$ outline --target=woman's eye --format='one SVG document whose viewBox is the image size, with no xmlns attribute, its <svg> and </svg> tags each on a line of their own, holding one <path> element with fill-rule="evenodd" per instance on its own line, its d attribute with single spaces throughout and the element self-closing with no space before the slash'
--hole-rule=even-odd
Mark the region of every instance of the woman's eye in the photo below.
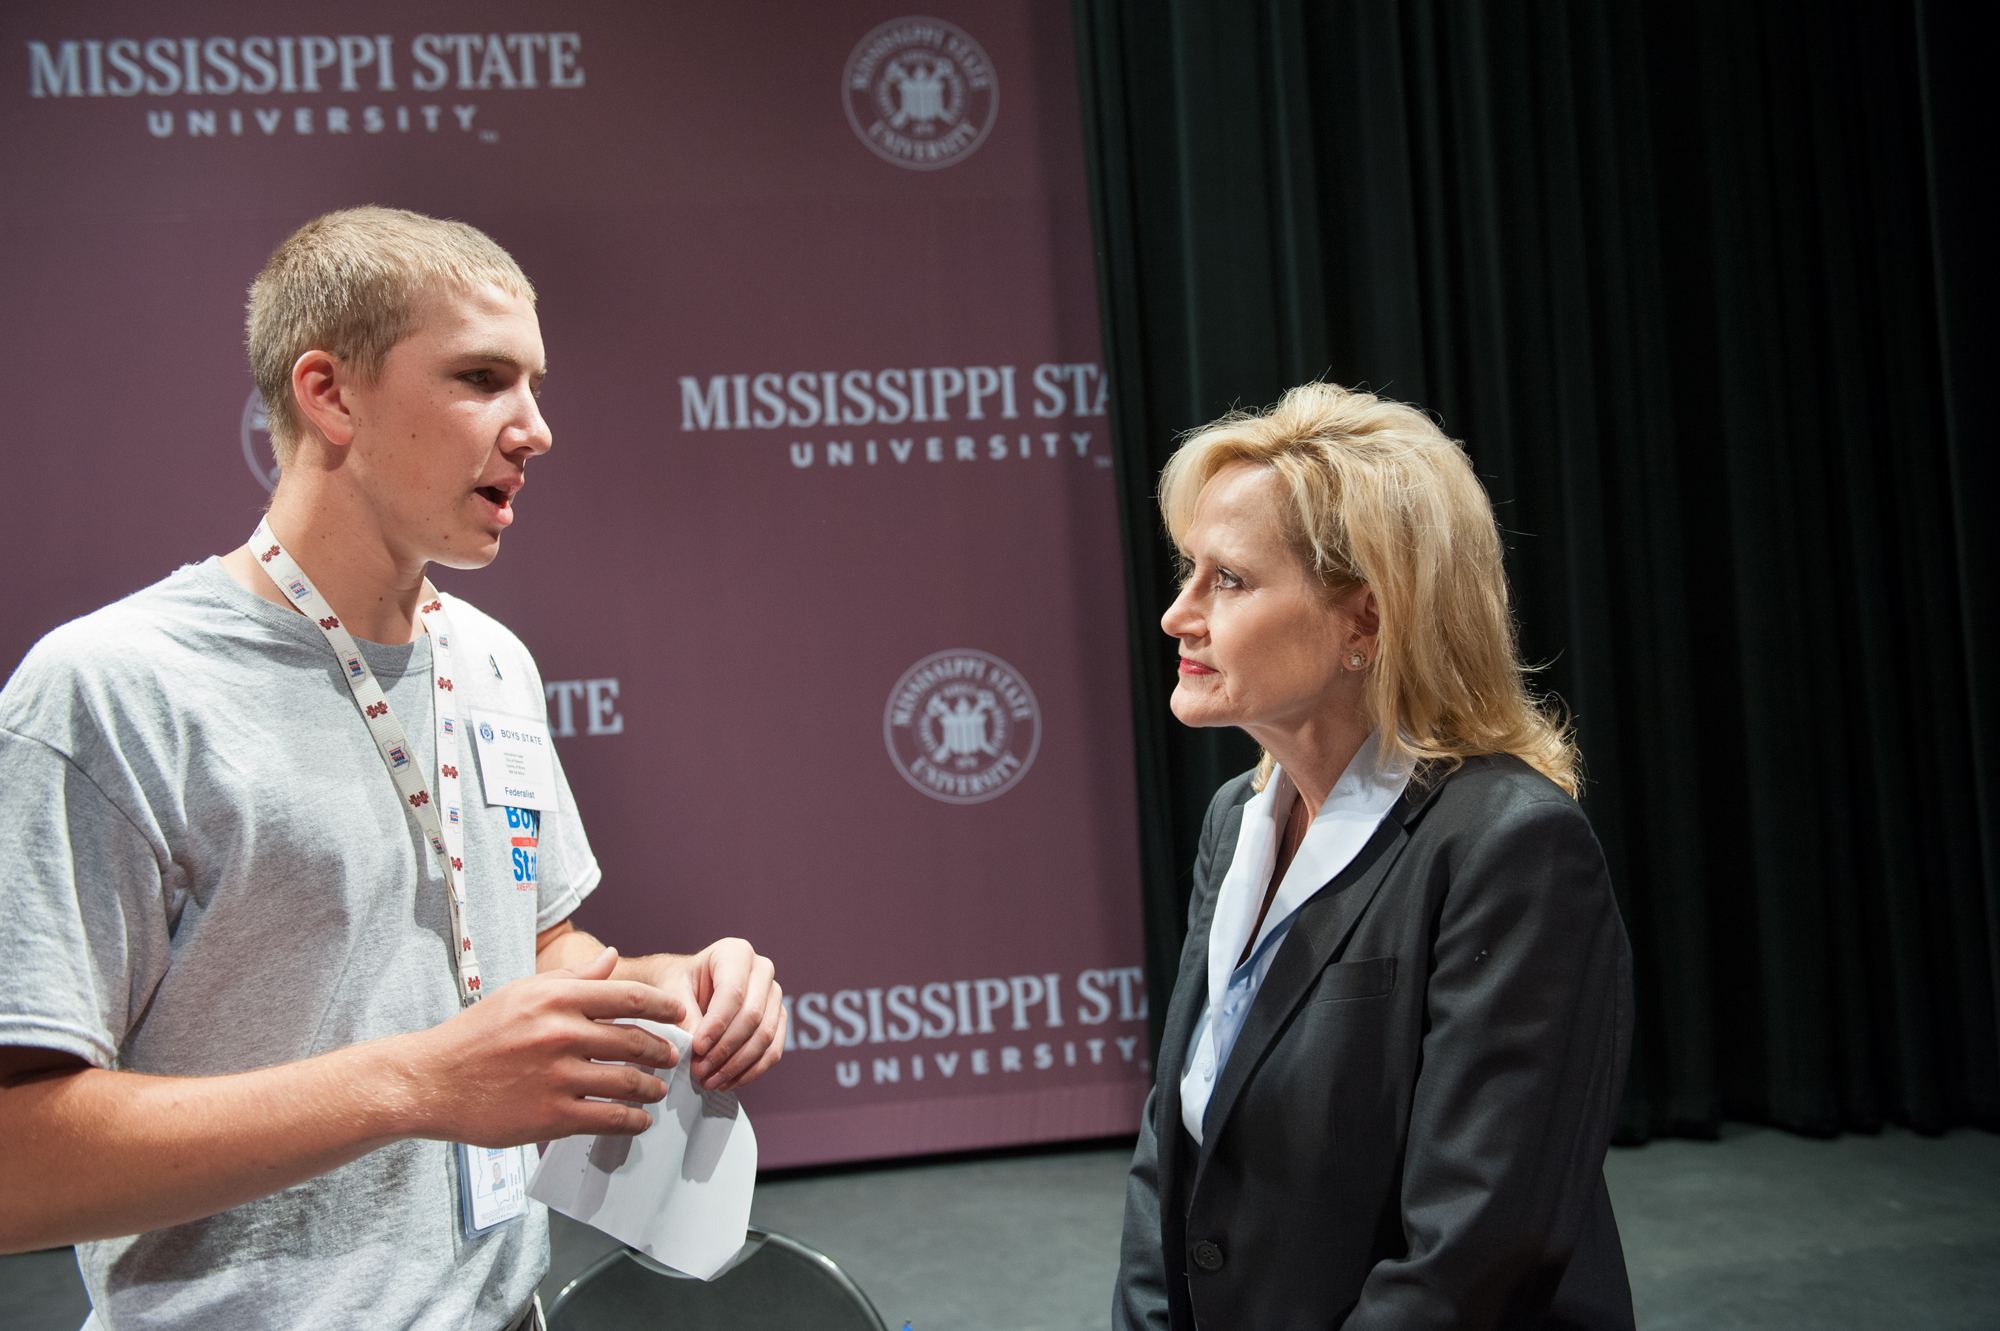
<svg viewBox="0 0 2000 1331">
<path fill-rule="evenodd" d="M 1215 576 L 1215 583 L 1218 587 L 1226 589 L 1236 589 L 1241 587 L 1241 581 L 1236 575 L 1226 569 L 1218 569 Z"/>
</svg>

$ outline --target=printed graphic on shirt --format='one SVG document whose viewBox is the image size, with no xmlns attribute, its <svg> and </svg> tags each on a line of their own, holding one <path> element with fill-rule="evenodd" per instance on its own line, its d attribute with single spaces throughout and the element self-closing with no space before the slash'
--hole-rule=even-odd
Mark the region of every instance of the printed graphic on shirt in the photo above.
<svg viewBox="0 0 2000 1331">
<path fill-rule="evenodd" d="M 505 812 L 511 835 L 511 870 L 516 891 L 538 892 L 537 858 L 540 820 L 541 814 L 534 809 L 507 807 Z"/>
</svg>

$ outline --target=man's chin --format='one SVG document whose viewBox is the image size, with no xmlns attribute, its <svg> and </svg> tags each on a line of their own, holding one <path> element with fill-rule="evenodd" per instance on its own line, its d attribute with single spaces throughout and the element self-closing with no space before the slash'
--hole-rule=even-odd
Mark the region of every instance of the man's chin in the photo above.
<svg viewBox="0 0 2000 1331">
<path fill-rule="evenodd" d="M 463 570 L 474 570 L 486 567 L 497 558 L 500 548 L 500 537 L 498 533 L 482 534 L 443 555 L 432 556 L 431 563 L 445 567 Z"/>
</svg>

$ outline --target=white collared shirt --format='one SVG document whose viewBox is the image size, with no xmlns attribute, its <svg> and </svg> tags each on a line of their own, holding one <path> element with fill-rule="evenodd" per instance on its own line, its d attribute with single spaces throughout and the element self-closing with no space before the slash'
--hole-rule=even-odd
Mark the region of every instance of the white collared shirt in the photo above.
<svg viewBox="0 0 2000 1331">
<path fill-rule="evenodd" d="M 1378 731 L 1362 745 L 1327 797 L 1288 868 L 1248 957 L 1241 966 L 1234 964 L 1249 943 L 1298 789 L 1280 767 L 1264 788 L 1245 805 L 1235 852 L 1217 898 L 1209 937 L 1207 999 L 1190 1043 L 1187 1067 L 1180 1084 L 1183 1125 L 1198 1144 L 1203 1140 L 1203 1120 L 1216 1082 L 1300 906 L 1351 863 L 1407 786 L 1414 767 L 1404 758 L 1382 755 Z"/>
</svg>

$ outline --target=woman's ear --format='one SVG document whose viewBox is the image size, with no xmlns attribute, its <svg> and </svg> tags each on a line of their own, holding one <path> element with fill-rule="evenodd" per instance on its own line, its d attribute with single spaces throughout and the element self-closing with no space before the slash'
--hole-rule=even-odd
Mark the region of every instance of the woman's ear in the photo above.
<svg viewBox="0 0 2000 1331">
<path fill-rule="evenodd" d="M 347 393 L 349 374 L 346 366 L 328 352 L 314 349 L 303 353 L 295 362 L 291 375 L 293 398 L 302 423 L 328 443 L 342 448 L 352 442 L 356 428 Z"/>
<path fill-rule="evenodd" d="M 1364 584 L 1340 598 L 1339 607 L 1347 620 L 1350 633 L 1360 646 L 1372 656 L 1375 642 L 1380 630 L 1379 606 L 1371 587 Z"/>
</svg>

